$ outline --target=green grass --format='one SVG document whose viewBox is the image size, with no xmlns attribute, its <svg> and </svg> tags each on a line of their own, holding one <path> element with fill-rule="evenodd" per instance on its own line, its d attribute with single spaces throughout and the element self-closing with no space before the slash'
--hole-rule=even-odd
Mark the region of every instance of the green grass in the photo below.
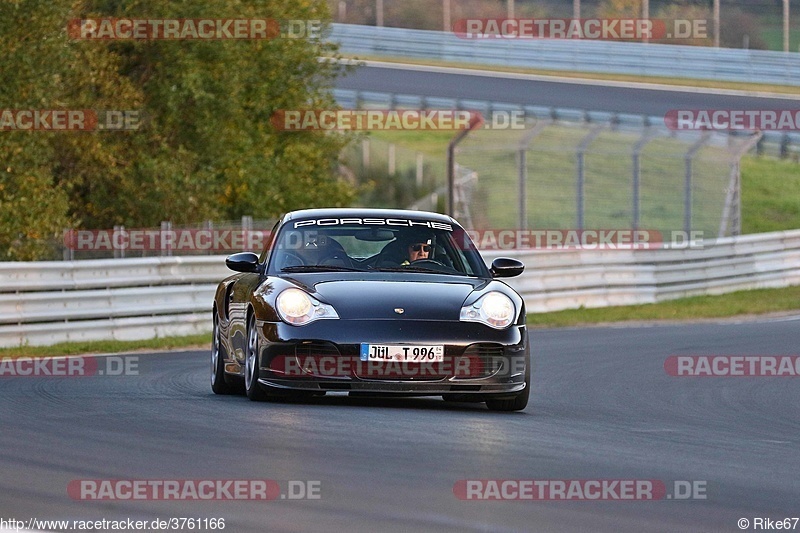
<svg viewBox="0 0 800 533">
<path fill-rule="evenodd" d="M 528 315 L 528 324 L 537 327 L 561 327 L 612 322 L 673 320 L 691 320 L 730 317 L 741 315 L 755 315 L 800 309 L 800 286 L 778 289 L 761 289 L 735 292 L 723 295 L 690 297 L 652 304 L 600 308 L 567 310 L 554 312 Z"/>
<path fill-rule="evenodd" d="M 115 340 L 103 341 L 71 342 L 61 343 L 49 346 L 24 346 L 0 349 L 0 359 L 23 357 L 41 357 L 107 353 L 116 353 L 133 351 L 156 350 L 165 350 L 195 347 L 205 349 L 210 349 L 211 333 L 185 336 L 169 337 L 132 341 L 119 341 Z"/>
<path fill-rule="evenodd" d="M 783 51 L 783 29 L 782 24 L 778 24 L 778 25 L 765 28 L 761 33 L 761 36 L 767 45 L 768 50 L 779 51 Z M 797 52 L 800 45 L 800 27 L 794 26 L 790 26 L 789 45 L 789 52 Z"/>
<path fill-rule="evenodd" d="M 742 178 L 742 233 L 757 233 L 800 228 L 800 165 L 790 160 L 781 160 L 764 157 L 743 157 L 741 168 Z"/>
</svg>

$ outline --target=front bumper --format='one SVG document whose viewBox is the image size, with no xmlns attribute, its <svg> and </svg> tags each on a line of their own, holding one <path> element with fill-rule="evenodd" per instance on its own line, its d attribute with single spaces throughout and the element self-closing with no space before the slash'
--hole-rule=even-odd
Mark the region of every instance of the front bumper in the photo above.
<svg viewBox="0 0 800 533">
<path fill-rule="evenodd" d="M 395 320 L 322 320 L 306 326 L 296 327 L 282 323 L 258 322 L 260 355 L 259 384 L 273 389 L 318 392 L 339 391 L 407 395 L 433 395 L 452 394 L 502 398 L 511 396 L 525 389 L 530 363 L 525 325 L 513 326 L 505 330 L 496 330 L 480 324 L 448 321 Z M 361 361 L 359 355 L 361 343 L 444 345 L 444 361 L 436 363 L 409 363 Z"/>
</svg>

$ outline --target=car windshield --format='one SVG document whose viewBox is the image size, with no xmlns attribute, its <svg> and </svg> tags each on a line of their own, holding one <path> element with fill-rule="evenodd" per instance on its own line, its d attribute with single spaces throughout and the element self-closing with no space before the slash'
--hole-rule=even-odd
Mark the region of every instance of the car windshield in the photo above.
<svg viewBox="0 0 800 533">
<path fill-rule="evenodd" d="M 269 266 L 269 274 L 336 271 L 341 272 L 407 272 L 488 277 L 488 269 L 464 229 L 452 224 L 432 221 L 393 219 L 357 219 L 324 219 L 292 221 L 282 228 L 275 243 Z"/>
</svg>

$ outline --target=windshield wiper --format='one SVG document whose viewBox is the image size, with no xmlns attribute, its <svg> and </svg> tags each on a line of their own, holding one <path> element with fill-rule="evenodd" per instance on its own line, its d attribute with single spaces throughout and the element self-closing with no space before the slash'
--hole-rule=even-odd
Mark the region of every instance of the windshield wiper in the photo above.
<svg viewBox="0 0 800 533">
<path fill-rule="evenodd" d="M 282 268 L 280 272 L 293 272 L 297 273 L 308 272 L 363 272 L 363 270 L 354 268 L 334 265 L 298 265 Z"/>
</svg>

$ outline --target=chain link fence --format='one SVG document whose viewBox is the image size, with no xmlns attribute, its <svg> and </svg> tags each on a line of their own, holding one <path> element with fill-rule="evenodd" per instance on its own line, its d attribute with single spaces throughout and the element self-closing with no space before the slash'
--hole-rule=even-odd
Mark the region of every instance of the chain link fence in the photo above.
<svg viewBox="0 0 800 533">
<path fill-rule="evenodd" d="M 467 135 L 454 151 L 454 216 L 469 230 L 650 230 L 667 237 L 673 232 L 702 232 L 705 239 L 740 234 L 740 157 L 757 144 L 761 135 L 735 135 L 705 132 L 676 132 L 657 126 L 541 118 L 526 120 L 524 129 L 478 129 Z M 361 206 L 446 212 L 448 200 L 446 142 L 437 143 L 437 149 L 415 150 L 377 137 L 359 137 L 341 153 L 341 163 L 361 192 Z M 212 222 L 181 228 L 166 221 L 158 228 L 131 229 L 120 226 L 112 229 L 64 231 L 63 260 L 228 253 L 243 250 L 261 251 L 275 221 L 243 217 L 238 221 Z M 444 140 L 455 134 L 444 133 Z"/>
<path fill-rule="evenodd" d="M 474 172 L 478 183 L 471 206 L 471 222 L 474 229 L 646 229 L 668 234 L 674 231 L 700 231 L 707 236 L 735 235 L 740 232 L 739 159 L 758 141 L 758 136 L 734 136 L 718 133 L 677 133 L 662 127 L 634 127 L 602 123 L 539 120 L 530 122 L 524 130 L 499 131 L 484 129 L 473 132 L 457 147 L 456 162 Z"/>
<path fill-rule="evenodd" d="M 740 234 L 740 158 L 759 143 L 760 135 L 713 132 L 678 132 L 656 125 L 592 121 L 586 116 L 569 119 L 535 118 L 527 120 L 523 128 L 498 130 L 487 127 L 473 131 L 455 148 L 454 215 L 467 229 L 576 230 L 590 229 L 651 230 L 668 236 L 673 232 L 700 232 L 708 238 Z M 352 170 L 362 191 L 361 204 L 370 207 L 391 207 L 440 212 L 447 211 L 447 196 L 445 143 L 439 143 L 441 155 L 431 155 L 374 137 L 366 137 L 351 144 L 343 154 L 344 165 Z"/>
</svg>

